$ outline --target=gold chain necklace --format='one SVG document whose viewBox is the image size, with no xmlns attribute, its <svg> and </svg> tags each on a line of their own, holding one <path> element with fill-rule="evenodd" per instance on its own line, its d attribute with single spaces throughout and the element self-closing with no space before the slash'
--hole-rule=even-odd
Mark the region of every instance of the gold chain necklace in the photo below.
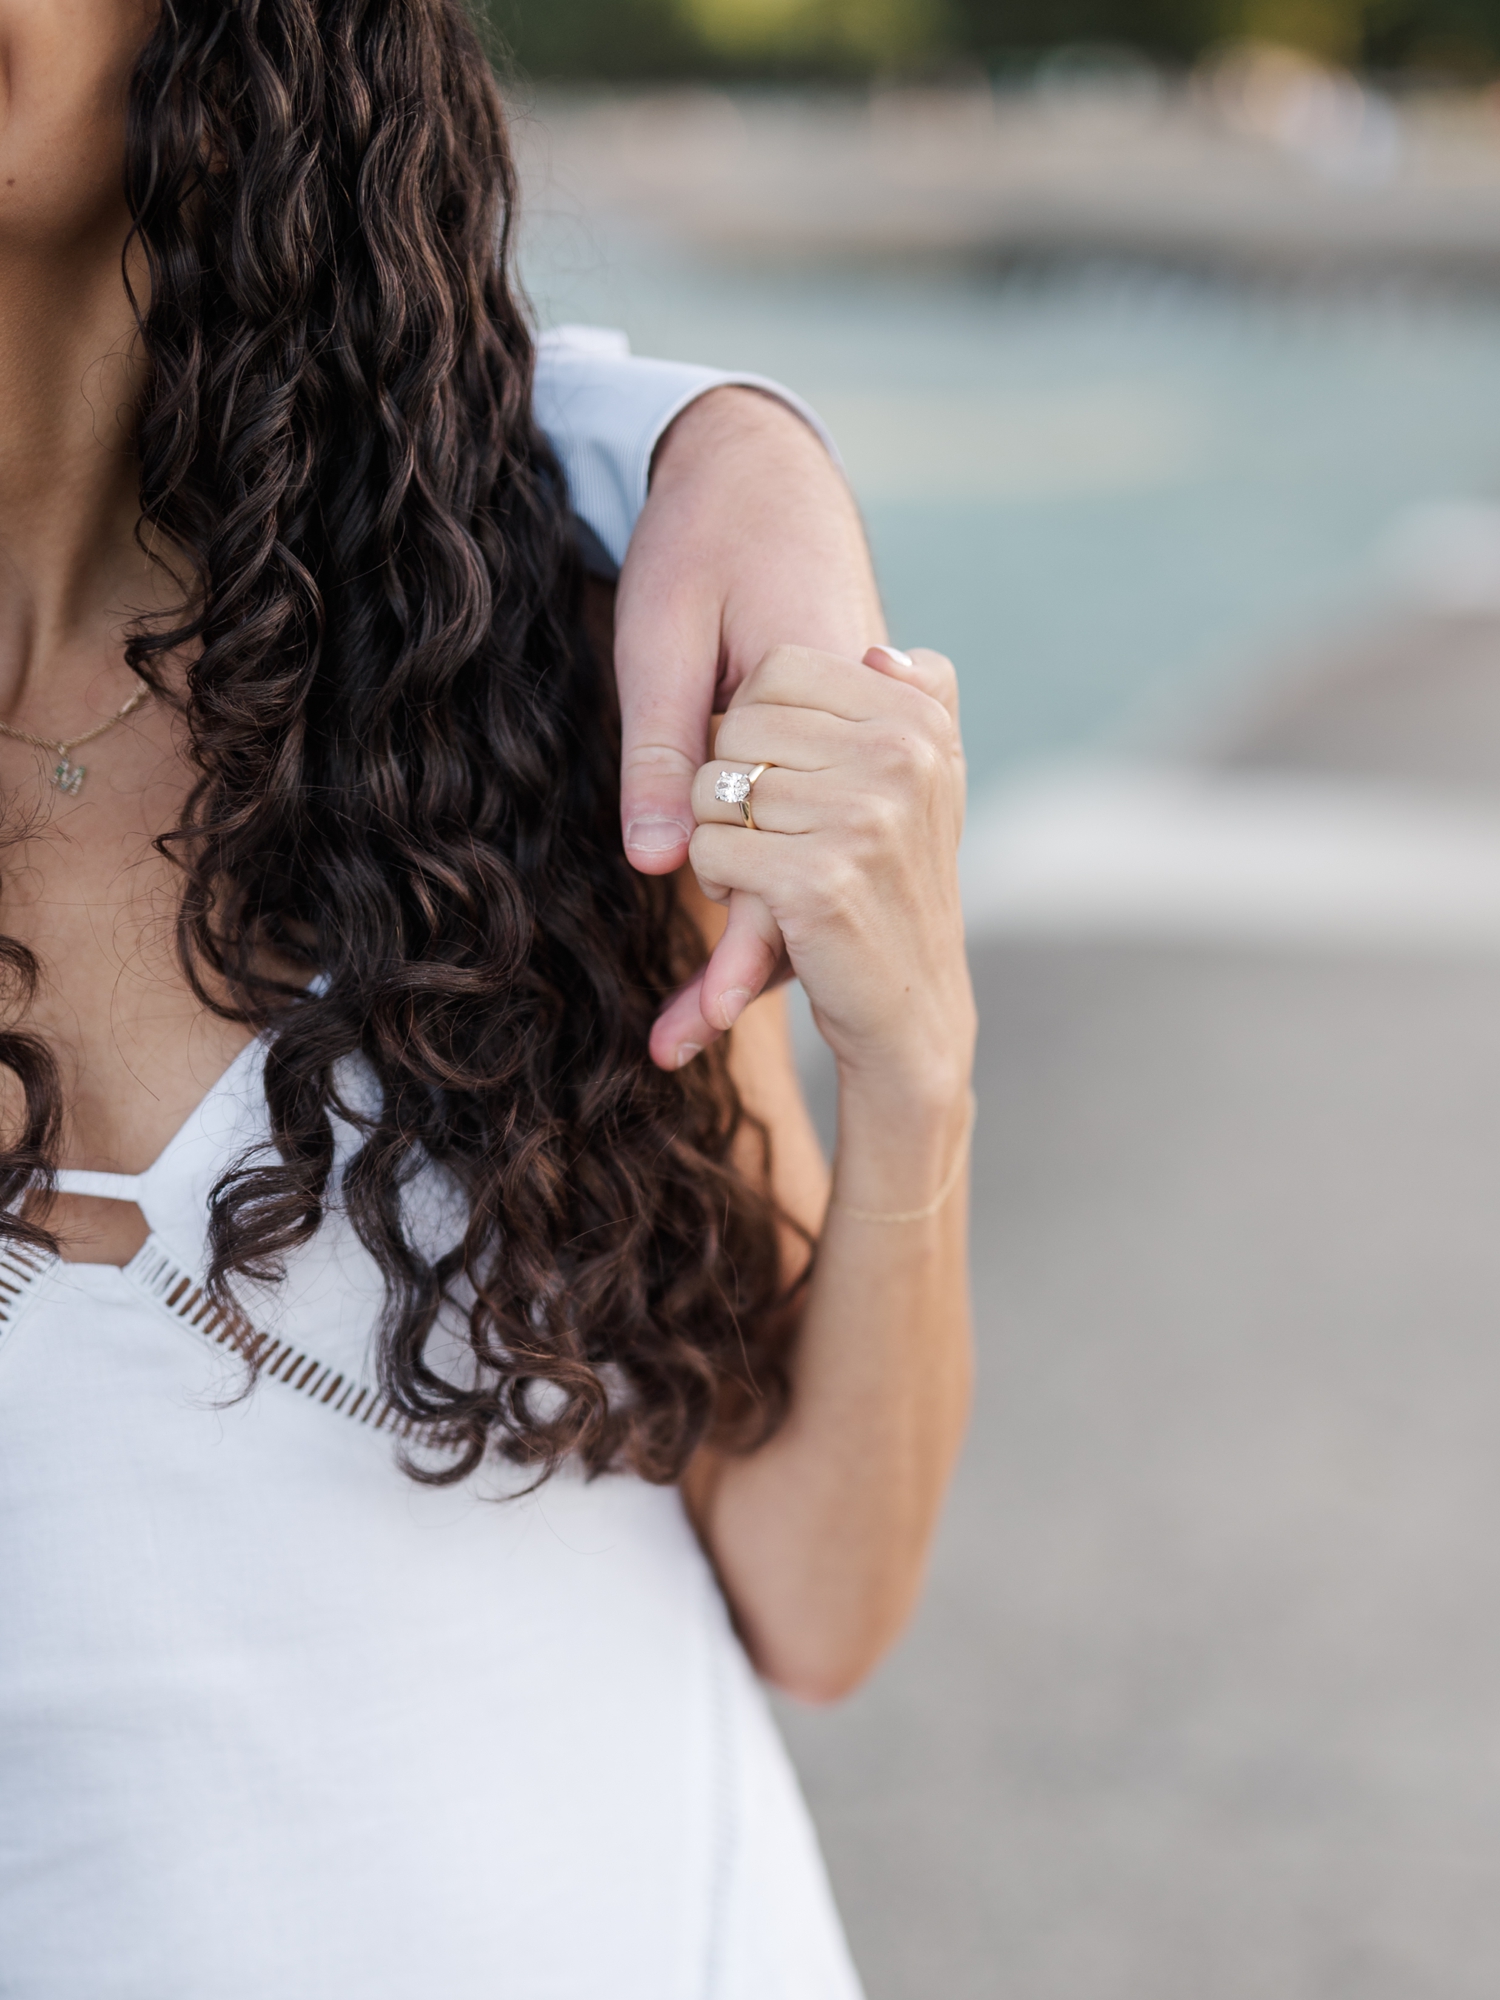
<svg viewBox="0 0 1500 2000">
<path fill-rule="evenodd" d="M 143 683 L 115 714 L 78 737 L 66 741 L 41 738 L 0 721 L 0 734 L 40 750 L 56 753 L 58 760 L 50 776 L 53 786 L 67 796 L 78 797 L 88 768 L 71 762 L 71 752 L 97 739 L 135 712 L 150 696 L 152 689 Z"/>
</svg>

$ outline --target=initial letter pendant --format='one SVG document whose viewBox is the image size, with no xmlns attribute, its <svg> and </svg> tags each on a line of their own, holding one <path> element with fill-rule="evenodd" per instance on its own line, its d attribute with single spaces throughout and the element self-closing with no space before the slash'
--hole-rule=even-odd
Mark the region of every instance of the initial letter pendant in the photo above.
<svg viewBox="0 0 1500 2000">
<path fill-rule="evenodd" d="M 86 774 L 86 767 L 71 763 L 66 753 L 62 753 L 52 775 L 52 782 L 59 791 L 68 796 L 77 798 Z"/>
</svg>

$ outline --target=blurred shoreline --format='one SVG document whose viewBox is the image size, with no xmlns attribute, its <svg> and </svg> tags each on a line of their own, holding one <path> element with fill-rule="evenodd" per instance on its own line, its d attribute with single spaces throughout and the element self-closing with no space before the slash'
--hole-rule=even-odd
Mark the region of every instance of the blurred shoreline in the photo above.
<svg viewBox="0 0 1500 2000">
<path fill-rule="evenodd" d="M 1169 83 L 1153 73 L 1008 89 L 985 86 L 877 91 L 549 88 L 517 101 L 516 136 L 531 207 L 544 215 L 571 208 L 669 240 L 698 258 L 759 262 L 932 265 L 991 271 L 1038 260 L 1116 257 L 1233 274 L 1341 280 L 1388 276 L 1491 285 L 1500 282 L 1500 107 L 1490 92 L 1412 92 L 1398 99 L 1285 51 L 1261 50 L 1226 60 L 1188 82 Z"/>
</svg>

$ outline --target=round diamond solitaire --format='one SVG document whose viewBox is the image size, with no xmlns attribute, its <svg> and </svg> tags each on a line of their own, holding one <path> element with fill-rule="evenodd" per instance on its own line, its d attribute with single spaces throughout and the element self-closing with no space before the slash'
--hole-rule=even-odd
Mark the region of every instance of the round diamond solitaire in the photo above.
<svg viewBox="0 0 1500 2000">
<path fill-rule="evenodd" d="M 720 771 L 715 783 L 714 796 L 719 802 L 735 805 L 743 804 L 750 797 L 751 779 L 745 772 Z"/>
</svg>

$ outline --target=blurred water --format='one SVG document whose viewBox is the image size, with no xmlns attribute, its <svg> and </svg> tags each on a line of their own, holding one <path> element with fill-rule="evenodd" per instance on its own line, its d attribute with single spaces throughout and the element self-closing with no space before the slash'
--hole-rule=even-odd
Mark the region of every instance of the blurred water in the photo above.
<svg viewBox="0 0 1500 2000">
<path fill-rule="evenodd" d="M 626 328 L 637 351 L 766 371 L 804 392 L 831 421 L 865 510 L 895 636 L 949 651 L 960 665 L 973 773 L 981 785 L 1023 761 L 1083 747 L 1163 738 L 1264 670 L 1291 640 L 1380 601 L 1379 547 L 1407 511 L 1427 501 L 1500 496 L 1500 298 L 1253 290 L 1140 270 L 1074 269 L 999 277 L 729 268 L 555 213 L 534 220 L 524 261 L 529 285 L 543 321 L 584 320 Z"/>
</svg>

